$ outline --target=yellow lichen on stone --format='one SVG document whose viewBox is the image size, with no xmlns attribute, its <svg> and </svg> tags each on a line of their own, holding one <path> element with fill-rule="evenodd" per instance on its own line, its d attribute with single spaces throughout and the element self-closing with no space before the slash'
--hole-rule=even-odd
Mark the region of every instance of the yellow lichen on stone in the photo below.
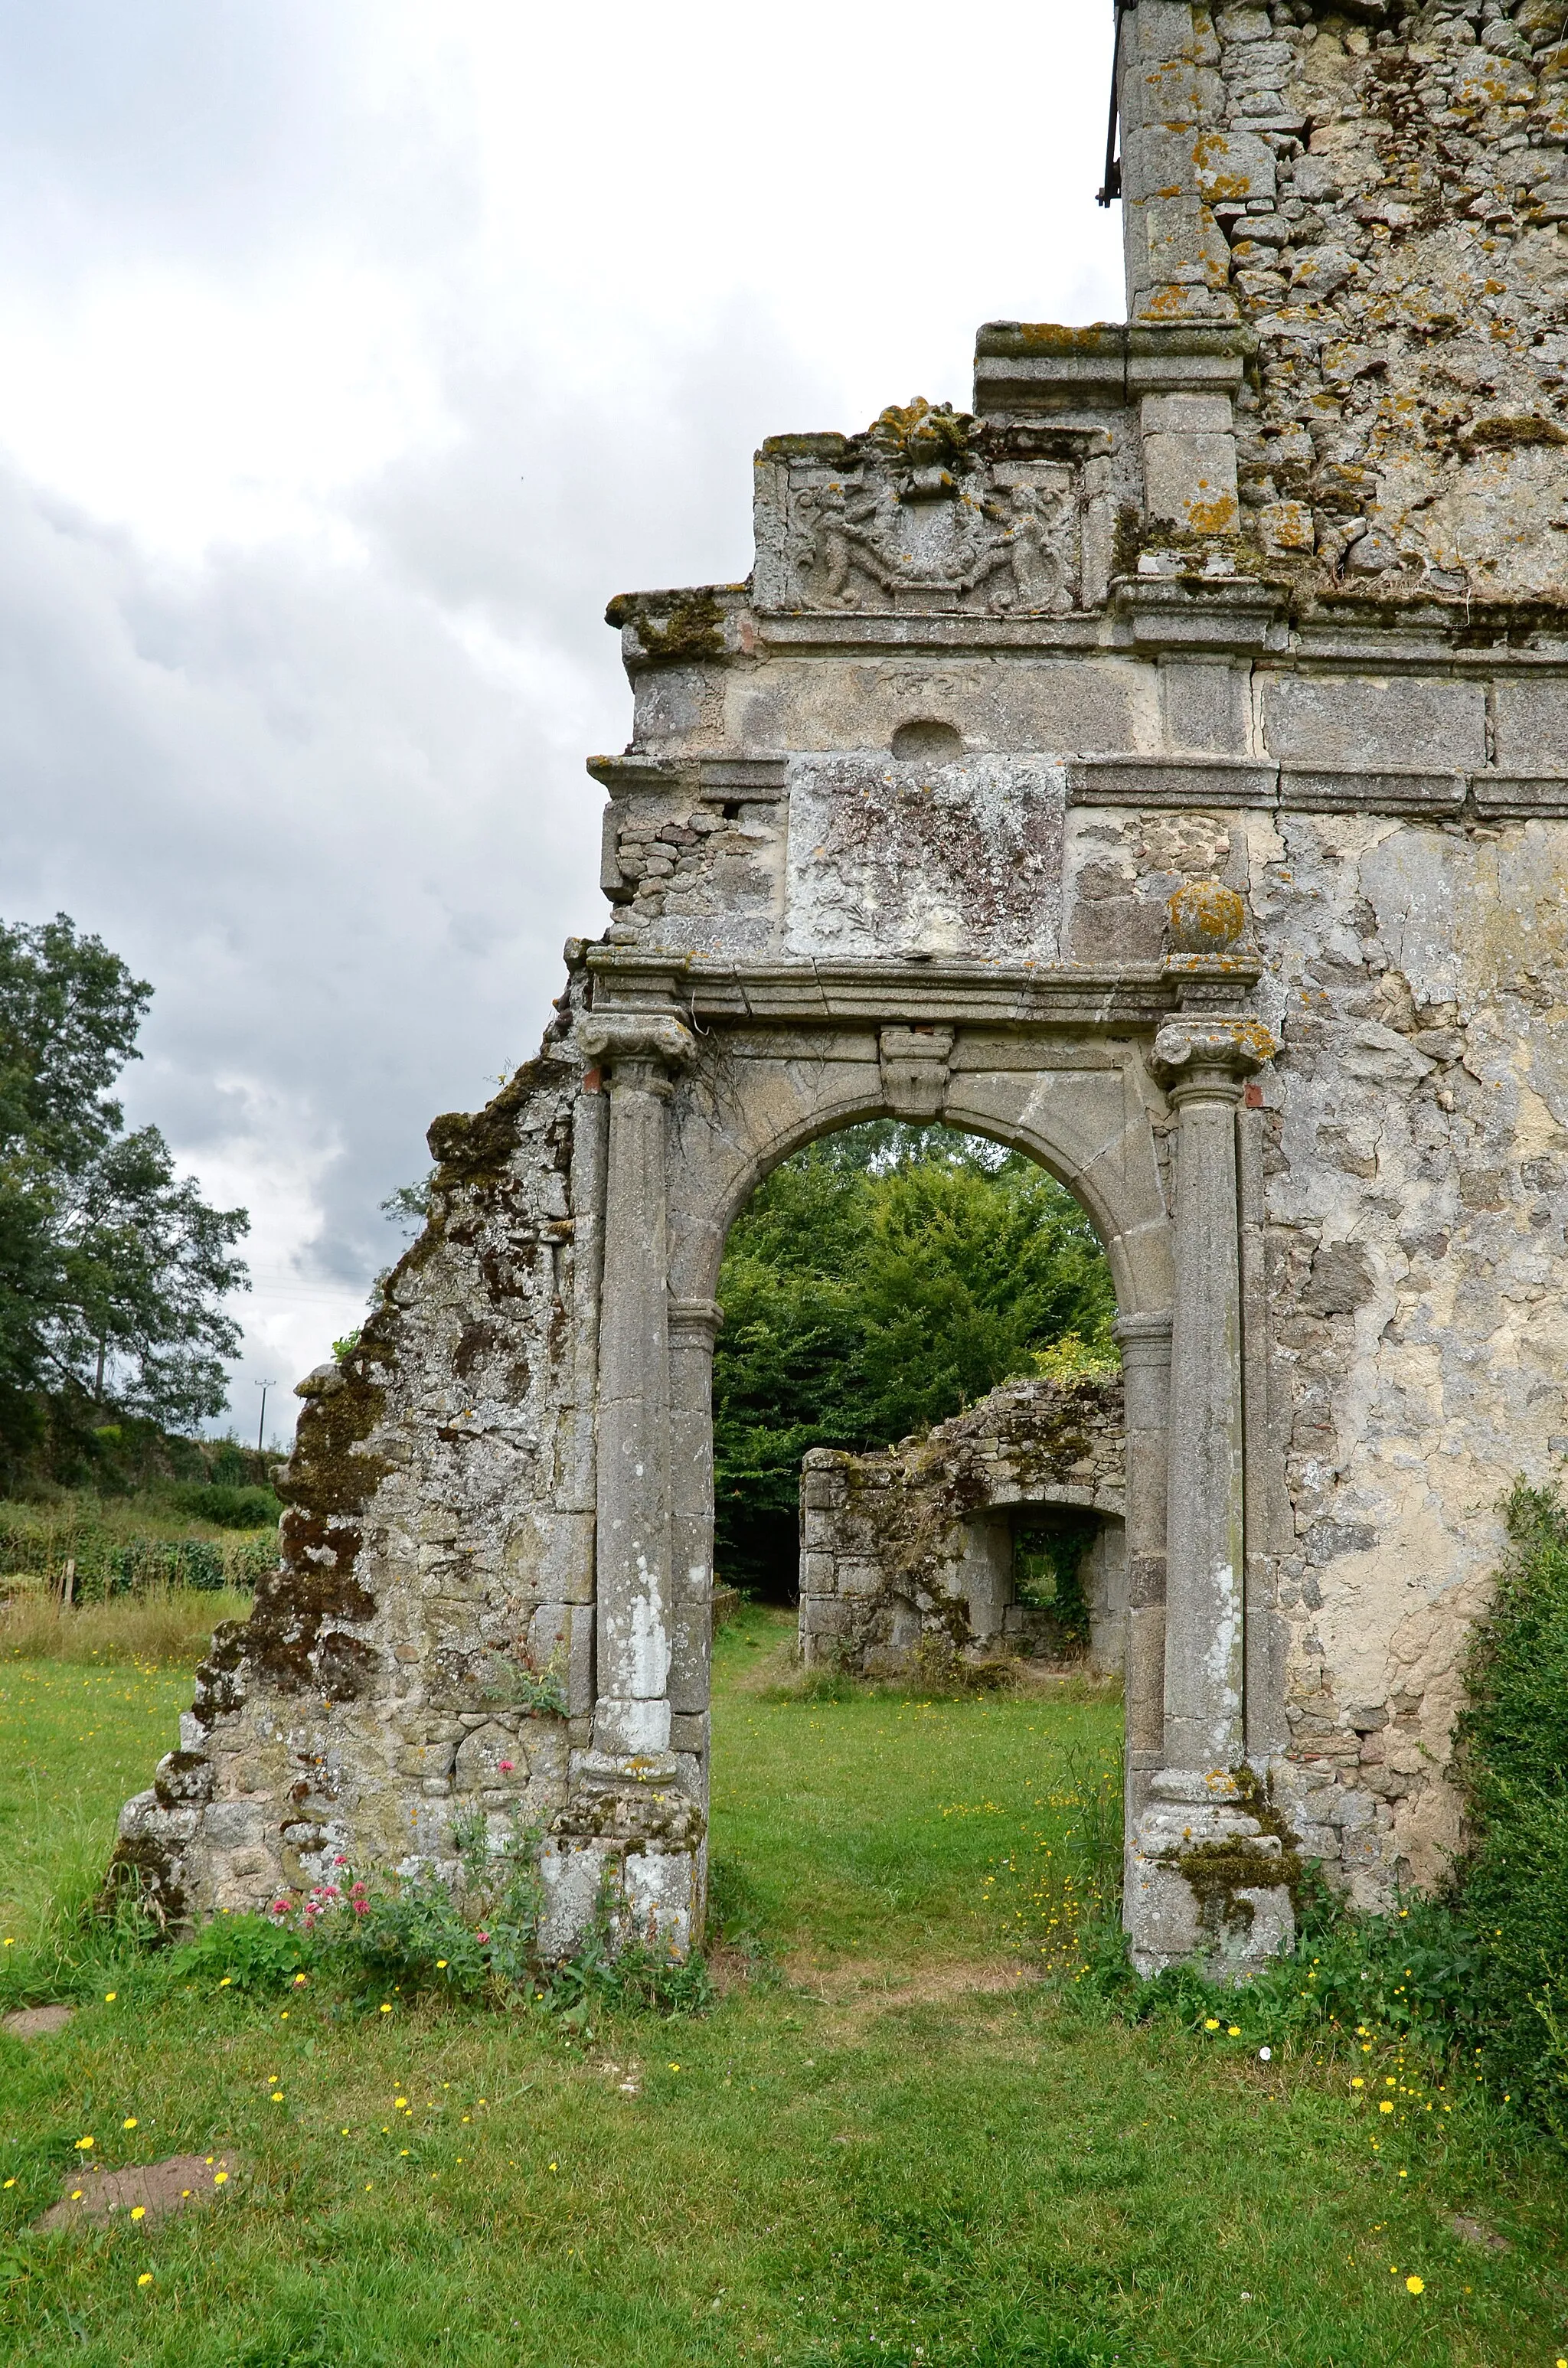
<svg viewBox="0 0 1568 2368">
<path fill-rule="evenodd" d="M 1245 932 L 1247 920 L 1245 902 L 1237 892 L 1218 882 L 1208 880 L 1185 883 L 1170 896 L 1167 905 L 1169 939 L 1172 951 L 1183 954 L 1221 954 L 1237 946 Z"/>
</svg>

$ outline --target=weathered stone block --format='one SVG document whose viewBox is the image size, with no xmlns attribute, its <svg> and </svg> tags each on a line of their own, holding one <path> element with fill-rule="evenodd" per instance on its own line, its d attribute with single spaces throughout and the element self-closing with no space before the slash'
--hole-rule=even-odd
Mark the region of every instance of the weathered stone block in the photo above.
<svg viewBox="0 0 1568 2368">
<path fill-rule="evenodd" d="M 1445 772 L 1485 763 L 1485 692 L 1476 685 L 1403 677 L 1378 679 L 1272 674 L 1263 682 L 1263 730 L 1268 753 L 1283 762 L 1302 766 L 1329 765 L 1352 768 Z"/>
</svg>

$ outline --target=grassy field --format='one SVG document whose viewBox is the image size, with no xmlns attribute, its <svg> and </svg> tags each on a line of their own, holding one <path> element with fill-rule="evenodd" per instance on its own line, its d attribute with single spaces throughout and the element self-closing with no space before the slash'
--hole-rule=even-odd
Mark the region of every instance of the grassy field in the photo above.
<svg viewBox="0 0 1568 2368">
<path fill-rule="evenodd" d="M 1492 2106 L 1433 2088 L 1392 2056 L 1258 2061 L 1228 2035 L 1113 2021 L 1074 1974 L 1070 1902 L 1104 1856 L 1103 1770 L 1113 1767 L 1118 1712 L 1096 1700 L 813 1702 L 775 1697 L 779 1620 L 756 1613 L 720 1639 L 712 1837 L 728 1922 L 768 1943 L 778 1972 L 737 1983 L 704 2019 L 614 2018 L 578 2036 L 542 2018 L 408 2005 L 180 1990 L 153 1964 L 115 1962 L 61 2035 L 25 2045 L 0 2037 L 0 2328 L 6 2362 L 257 2368 L 441 2362 L 487 2368 L 676 2368 L 689 2363 L 916 2368 L 1538 2368 L 1568 2356 L 1562 2165 L 1523 2147 Z M 13 1835 L 78 1870 L 106 1844 L 114 1805 L 171 1739 L 182 1676 L 0 1665 L 0 1897 L 15 1901 L 9 1997 L 28 1987 L 43 1907 L 36 1875 L 13 1883 Z M 31 2224 L 65 2191 L 86 2138 L 111 2167 L 189 2151 L 233 2163 L 221 2203 L 165 2225 L 40 2235 Z"/>
</svg>

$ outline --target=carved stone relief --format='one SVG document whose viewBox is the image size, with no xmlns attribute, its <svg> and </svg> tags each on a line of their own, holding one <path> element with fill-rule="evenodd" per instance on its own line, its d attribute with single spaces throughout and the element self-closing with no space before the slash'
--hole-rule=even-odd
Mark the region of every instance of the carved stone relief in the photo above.
<svg viewBox="0 0 1568 2368">
<path fill-rule="evenodd" d="M 894 956 L 1054 961 L 1060 937 L 1065 768 L 1044 759 L 968 757 L 936 766 L 869 756 L 797 757 L 790 761 L 786 943 L 792 954 L 834 957 Z"/>
<path fill-rule="evenodd" d="M 760 604 L 788 609 L 1058 616 L 1083 607 L 1085 462 L 1108 441 L 1101 431 L 1011 431 L 978 424 L 964 415 L 918 403 L 888 409 L 863 437 L 786 439 L 791 449 L 777 456 L 771 542 L 776 564 L 759 572 Z"/>
</svg>

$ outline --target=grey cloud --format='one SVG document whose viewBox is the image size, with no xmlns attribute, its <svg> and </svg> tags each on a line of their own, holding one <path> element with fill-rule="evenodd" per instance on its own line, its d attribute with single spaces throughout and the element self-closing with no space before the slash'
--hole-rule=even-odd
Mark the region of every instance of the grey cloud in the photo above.
<svg viewBox="0 0 1568 2368">
<path fill-rule="evenodd" d="M 465 255 L 480 197 L 454 124 L 392 75 L 373 103 L 360 70 L 376 11 L 300 0 L 229 7 L 206 0 L 62 0 L 49 8 L 0 0 L 1 253 L 20 278 L 102 274 L 119 257 L 279 274 L 341 233 L 415 283 L 448 414 L 443 428 L 318 509 L 335 543 L 290 535 L 179 567 L 0 462 L 0 912 L 32 919 L 62 906 L 116 946 L 157 990 L 142 1063 L 126 1080 L 130 1114 L 157 1121 L 193 1167 L 240 1196 L 314 1211 L 315 1235 L 297 1263 L 301 1364 L 322 1351 L 338 1309 L 397 1248 L 376 1203 L 425 1164 L 424 1129 L 435 1111 L 483 1101 L 504 1065 L 531 1052 L 555 991 L 562 937 L 604 926 L 596 882 L 599 802 L 582 758 L 629 737 L 631 706 L 602 609 L 614 592 L 746 573 L 751 451 L 778 429 L 862 426 L 877 404 L 918 392 L 965 399 L 971 333 L 984 312 L 1032 309 L 991 253 L 983 219 L 943 235 L 917 314 L 881 285 L 871 238 L 833 267 L 866 274 L 867 306 L 886 305 L 887 380 L 850 397 L 845 356 L 780 326 L 786 281 L 798 324 L 816 264 L 759 251 L 752 289 L 706 289 L 706 327 L 605 319 L 604 371 L 593 377 L 592 286 L 581 291 L 590 327 L 546 320 L 524 255 L 506 320 L 482 319 L 494 290 Z M 1056 258 L 1050 278 L 1108 310 L 1086 258 Z M 233 1390 L 242 1421 L 278 1352 L 251 1349 Z M 278 1303 L 277 1251 L 258 1259 L 257 1316 Z M 701 287 L 700 237 L 677 260 Z M 574 380 L 544 358 L 552 345 L 575 356 Z"/>
</svg>

